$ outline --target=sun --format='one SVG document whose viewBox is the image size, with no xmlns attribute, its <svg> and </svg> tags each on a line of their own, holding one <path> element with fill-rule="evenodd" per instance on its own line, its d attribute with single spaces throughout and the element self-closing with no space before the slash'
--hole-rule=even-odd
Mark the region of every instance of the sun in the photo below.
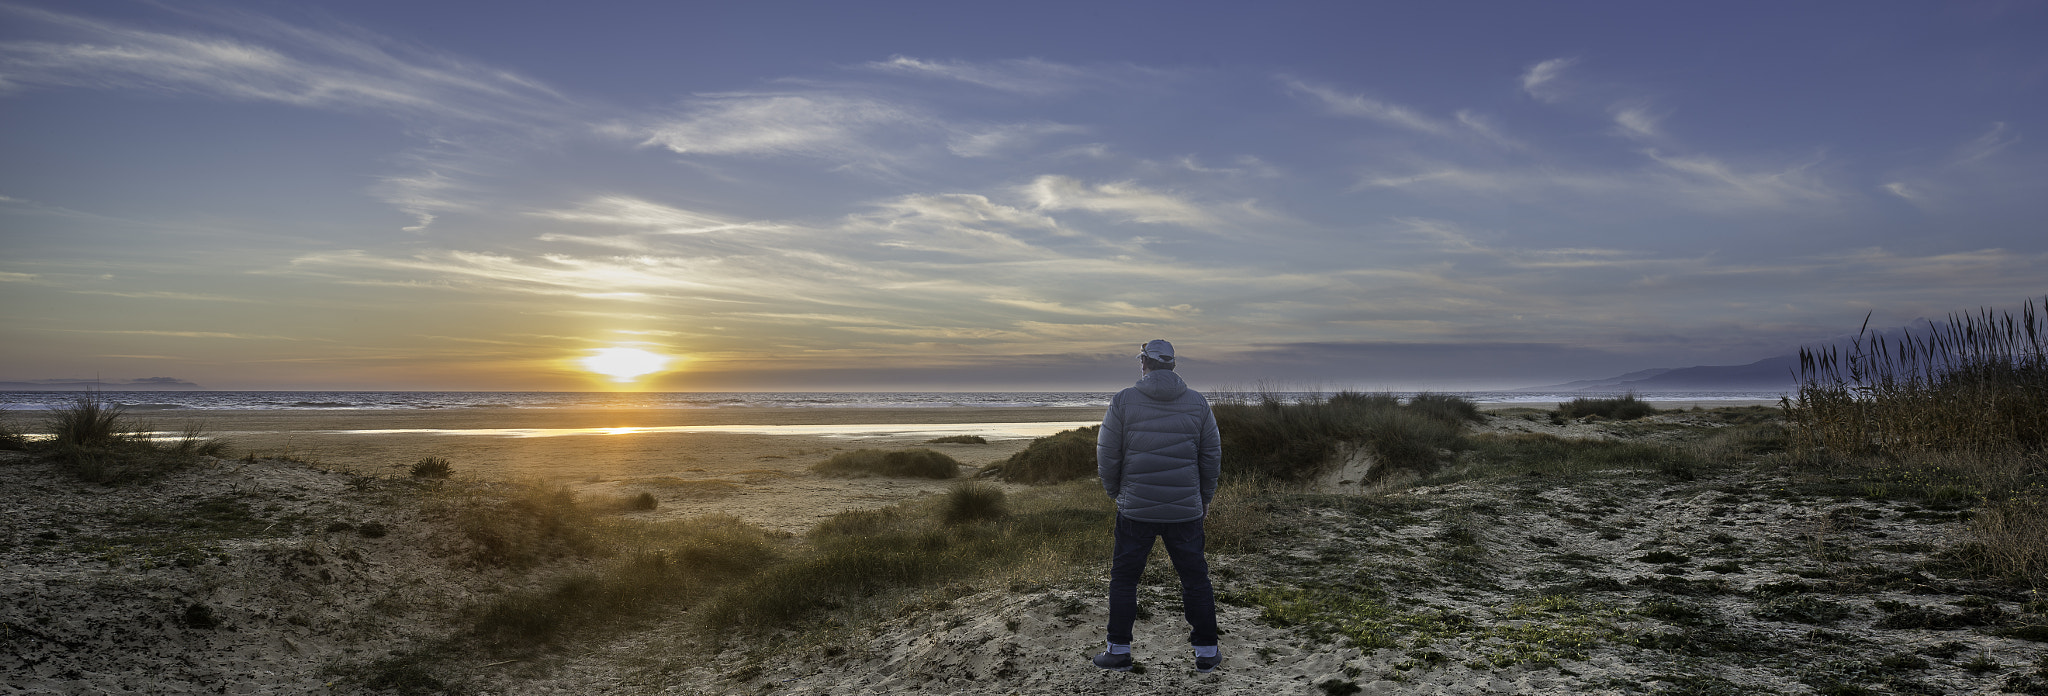
<svg viewBox="0 0 2048 696">
<path fill-rule="evenodd" d="M 664 370 L 672 358 L 668 356 L 637 348 L 613 347 L 596 350 L 593 354 L 583 358 L 581 362 L 584 368 L 592 372 L 609 376 L 615 382 L 631 382 L 642 376 Z"/>
</svg>

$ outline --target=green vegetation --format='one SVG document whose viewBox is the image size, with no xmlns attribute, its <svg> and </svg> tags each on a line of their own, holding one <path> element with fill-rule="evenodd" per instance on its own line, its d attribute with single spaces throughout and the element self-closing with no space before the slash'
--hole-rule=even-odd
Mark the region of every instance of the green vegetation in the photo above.
<svg viewBox="0 0 2048 696">
<path fill-rule="evenodd" d="M 983 445 L 988 443 L 984 437 L 976 435 L 952 435 L 935 438 L 927 441 L 926 444 L 966 444 Z"/>
<path fill-rule="evenodd" d="M 866 449 L 836 454 L 827 461 L 811 467 L 813 471 L 829 476 L 852 477 L 878 476 L 904 478 L 910 477 L 940 479 L 952 478 L 958 475 L 960 463 L 949 456 L 934 450 L 920 448 L 905 450 L 886 450 Z"/>
<path fill-rule="evenodd" d="M 1096 441 L 1100 426 L 1089 426 L 1035 439 L 1023 450 L 1014 454 L 996 467 L 995 474 L 1004 480 L 1021 483 L 1045 484 L 1096 476 Z"/>
<path fill-rule="evenodd" d="M 1656 414 L 1657 410 L 1646 402 L 1640 401 L 1634 393 L 1627 393 L 1620 397 L 1606 398 L 1578 397 L 1569 402 L 1558 404 L 1555 414 L 1559 419 L 1568 420 L 1592 417 L 1614 420 L 1634 420 Z"/>
<path fill-rule="evenodd" d="M 948 499 L 936 505 L 911 503 L 883 511 L 853 511 L 830 518 L 810 534 L 808 547 L 784 561 L 724 588 L 693 613 L 714 636 L 737 630 L 772 630 L 823 613 L 856 609 L 865 601 L 909 589 L 980 579 L 1063 577 L 1080 565 L 1096 563 L 1107 556 L 1112 509 L 1108 500 L 1090 486 L 1078 483 L 1036 490 L 1011 504 L 1009 513 L 998 518 L 948 524 L 945 518 L 954 504 Z"/>
<path fill-rule="evenodd" d="M 1966 562 L 1986 572 L 2038 587 L 2048 580 L 2048 333 L 2031 299 L 2018 314 L 1984 312 L 1951 315 L 1945 323 L 1929 322 L 1923 334 L 1906 329 L 1893 339 L 1868 333 L 1868 322 L 1845 352 L 1832 346 L 1800 352 L 1801 385 L 1796 399 L 1786 399 L 1793 461 L 1820 475 L 1860 477 L 1873 497 L 1971 503 L 1972 541 L 1960 554 Z"/>
<path fill-rule="evenodd" d="M 129 425 L 125 409 L 94 392 L 80 397 L 68 406 L 51 410 L 44 421 L 50 438 L 36 443 L 17 433 L 10 439 L 18 440 L 22 448 L 58 463 L 72 474 L 85 481 L 110 485 L 151 479 L 160 474 L 192 465 L 202 459 L 224 456 L 229 445 L 223 440 L 206 437 L 198 426 L 187 427 L 177 438 L 159 442 L 144 426 Z"/>
<path fill-rule="evenodd" d="M 1004 491 L 993 485 L 977 482 L 965 482 L 952 487 L 947 494 L 941 517 L 945 524 L 956 525 L 971 522 L 999 519 L 1007 514 Z"/>
<path fill-rule="evenodd" d="M 1216 403 L 1213 408 L 1223 440 L 1223 471 L 1226 478 L 1291 482 L 1309 481 L 1327 472 L 1342 444 L 1366 446 L 1377 458 L 1376 476 L 1399 469 L 1428 474 L 1444 461 L 1446 453 L 1465 448 L 1461 434 L 1466 417 L 1462 398 L 1432 395 L 1404 405 L 1391 395 L 1342 392 L 1326 398 L 1314 397 L 1296 402 L 1285 401 L 1272 393 Z"/>
<path fill-rule="evenodd" d="M 413 478 L 444 479 L 449 477 L 452 473 L 452 463 L 445 458 L 429 456 L 421 459 L 411 465 L 409 472 Z"/>
</svg>

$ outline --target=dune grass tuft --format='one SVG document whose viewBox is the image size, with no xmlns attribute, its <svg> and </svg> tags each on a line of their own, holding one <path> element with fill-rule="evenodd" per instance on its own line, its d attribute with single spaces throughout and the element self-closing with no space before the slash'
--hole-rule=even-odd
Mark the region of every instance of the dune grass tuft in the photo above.
<svg viewBox="0 0 2048 696">
<path fill-rule="evenodd" d="M 591 531 L 594 526 L 594 512 L 579 505 L 574 493 L 566 488 L 537 483 L 517 484 L 503 499 L 472 501 L 459 510 L 460 525 L 466 537 L 474 545 L 469 556 L 476 565 L 524 568 L 561 556 L 590 554 L 597 546 Z"/>
<path fill-rule="evenodd" d="M 766 534 L 733 518 L 715 516 L 682 521 L 634 524 L 615 528 L 610 536 L 612 561 L 600 570 L 572 574 L 538 590 L 512 593 L 476 611 L 468 635 L 494 650 L 529 649 L 550 645 L 580 627 L 650 617 L 652 608 L 695 602 L 717 587 L 775 562 L 778 554 Z"/>
<path fill-rule="evenodd" d="M 998 465 L 997 475 L 1004 480 L 1021 483 L 1043 484 L 1059 482 L 1096 475 L 1096 440 L 1100 426 L 1087 426 L 1035 439 L 1023 450 L 1016 453 Z"/>
<path fill-rule="evenodd" d="M 437 479 L 447 479 L 452 473 L 453 468 L 450 460 L 441 457 L 427 456 L 414 463 L 409 470 L 410 476 L 414 478 Z"/>
<path fill-rule="evenodd" d="M 1410 398 L 1407 405 L 1413 410 L 1424 413 L 1442 420 L 1476 422 L 1484 421 L 1484 417 L 1477 404 L 1463 397 L 1423 392 Z"/>
<path fill-rule="evenodd" d="M 69 406 L 52 409 L 44 421 L 51 438 L 41 442 L 22 442 L 25 448 L 49 458 L 82 480 L 109 485 L 144 480 L 197 463 L 203 458 L 225 456 L 229 444 L 224 440 L 206 437 L 198 425 L 187 427 L 178 437 L 159 442 L 144 426 L 129 425 L 124 408 L 94 392 L 74 400 Z"/>
<path fill-rule="evenodd" d="M 1382 464 L 1375 471 L 1382 473 L 1400 469 L 1428 473 L 1442 463 L 1445 453 L 1464 448 L 1462 430 L 1467 418 L 1459 397 L 1434 396 L 1404 405 L 1393 395 L 1344 392 L 1325 398 L 1318 396 L 1288 402 L 1273 393 L 1222 400 L 1213 407 L 1223 439 L 1223 471 L 1226 478 L 1291 482 L 1307 481 L 1325 473 L 1341 443 L 1352 442 L 1368 446 Z"/>
<path fill-rule="evenodd" d="M 885 599 L 895 592 L 1020 572 L 1020 568 L 1047 562 L 1068 569 L 1101 560 L 1107 554 L 1112 507 L 1098 489 L 1077 482 L 1067 486 L 1038 489 L 1016 501 L 1004 501 L 1010 513 L 995 519 L 947 524 L 952 501 L 914 502 L 877 510 L 853 510 L 834 515 L 811 532 L 805 552 L 724 587 L 692 613 L 710 635 L 725 636 L 737 631 L 773 630 L 820 614 Z"/>
<path fill-rule="evenodd" d="M 984 437 L 976 435 L 950 435 L 936 438 L 926 441 L 926 444 L 965 444 L 984 445 L 989 443 Z"/>
<path fill-rule="evenodd" d="M 955 485 L 948 491 L 941 516 L 946 525 L 956 525 L 969 522 L 999 519 L 1008 514 L 1005 504 L 1005 493 L 999 488 L 990 484 L 979 482 L 965 482 Z"/>
<path fill-rule="evenodd" d="M 881 476 L 885 477 L 946 479 L 958 476 L 960 463 L 949 456 L 930 449 L 919 448 L 904 450 L 865 449 L 837 454 L 825 462 L 812 466 L 811 470 L 828 476 L 853 477 Z"/>
<path fill-rule="evenodd" d="M 1657 410 L 1648 403 L 1640 400 L 1633 392 L 1617 397 L 1604 398 L 1578 397 L 1569 402 L 1559 404 L 1555 412 L 1560 419 L 1570 420 L 1594 416 L 1605 419 L 1618 420 L 1633 420 L 1656 414 Z"/>
</svg>

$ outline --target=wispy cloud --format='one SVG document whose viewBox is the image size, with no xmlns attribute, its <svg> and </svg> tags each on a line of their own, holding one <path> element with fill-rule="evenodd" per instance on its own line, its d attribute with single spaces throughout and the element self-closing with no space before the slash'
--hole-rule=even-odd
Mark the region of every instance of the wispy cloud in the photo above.
<svg viewBox="0 0 2048 696">
<path fill-rule="evenodd" d="M 158 299 L 211 302 L 253 303 L 258 301 L 253 299 L 212 294 L 168 291 L 112 291 L 90 290 L 73 290 L 77 294 L 99 295 L 143 299 Z"/>
<path fill-rule="evenodd" d="M 868 98 L 820 93 L 792 94 L 736 94 L 713 96 L 698 100 L 683 114 L 659 121 L 641 129 L 645 145 L 659 146 L 680 154 L 841 156 L 852 155 L 885 159 L 888 155 L 868 145 L 864 137 L 879 129 L 891 127 L 929 128 L 932 124 L 929 118 L 903 107 Z"/>
<path fill-rule="evenodd" d="M 2019 142 L 2022 138 L 2019 134 L 2013 133 L 2006 122 L 1993 122 L 1985 133 L 1958 148 L 1954 160 L 1954 165 L 1965 165 L 1975 163 L 1991 157 Z"/>
<path fill-rule="evenodd" d="M 297 337 L 278 335 L 249 334 L 228 332 L 155 330 L 95 330 L 73 329 L 51 329 L 69 333 L 83 333 L 117 335 L 138 335 L 183 338 L 250 340 L 302 341 L 307 339 Z"/>
<path fill-rule="evenodd" d="M 1330 87 L 1308 83 L 1297 79 L 1287 78 L 1282 81 L 1292 91 L 1312 97 L 1332 112 L 1341 115 L 1365 118 L 1412 131 L 1439 136 L 1447 136 L 1455 132 L 1455 128 L 1447 123 L 1427 116 L 1404 106 L 1368 98 L 1362 95 L 1344 93 Z"/>
<path fill-rule="evenodd" d="M 1561 83 L 1561 78 L 1565 70 L 1578 62 L 1577 58 L 1554 58 L 1537 63 L 1526 70 L 1521 78 L 1521 84 L 1524 92 L 1541 101 L 1554 103 L 1563 99 L 1565 92 Z"/>
<path fill-rule="evenodd" d="M 1295 78 L 1283 78 L 1283 82 L 1289 90 L 1312 98 L 1335 114 L 1361 118 L 1416 132 L 1439 137 L 1472 137 L 1511 149 L 1522 149 L 1524 145 L 1508 137 L 1482 116 L 1468 109 L 1456 112 L 1451 120 L 1434 118 L 1406 106 L 1367 97 L 1363 95 L 1343 92 L 1331 87 L 1309 83 Z"/>
<path fill-rule="evenodd" d="M 765 225 L 660 204 L 629 196 L 610 195 L 594 197 L 571 209 L 531 211 L 530 216 L 568 222 L 650 230 L 666 234 L 699 234 L 746 229 L 764 229 Z"/>
<path fill-rule="evenodd" d="M 1050 211 L 1079 210 L 1108 215 L 1135 222 L 1158 224 L 1174 224 L 1195 227 L 1208 227 L 1217 223 L 1217 218 L 1200 207 L 1179 197 L 1151 190 L 1131 182 L 1114 182 L 1091 186 L 1073 178 L 1055 175 L 1044 175 L 1025 187 L 1025 193 L 1037 208 Z"/>
<path fill-rule="evenodd" d="M 200 32 L 177 33 L 131 28 L 74 15 L 7 5 L 0 10 L 34 21 L 62 27 L 86 37 L 81 41 L 0 41 L 0 81 L 26 87 L 138 88 L 287 104 L 315 108 L 490 122 L 529 118 L 567 106 L 557 94 L 534 80 L 422 51 L 304 30 L 274 22 L 255 22 L 258 41 Z"/>
<path fill-rule="evenodd" d="M 1640 151 L 1648 166 L 1621 170 L 1572 170 L 1538 166 L 1512 165 L 1483 168 L 1431 162 L 1410 173 L 1371 173 L 1359 179 L 1358 190 L 1381 188 L 1425 192 L 1482 193 L 1515 200 L 1554 200 L 1559 196 L 1610 198 L 1620 196 L 1635 202 L 1655 203 L 1708 212 L 1781 210 L 1793 207 L 1830 204 L 1840 201 L 1841 194 L 1817 173 L 1818 159 L 1772 169 L 1744 170 L 1712 156 L 1668 154 L 1652 148 Z"/>
<path fill-rule="evenodd" d="M 1619 133 L 1630 138 L 1644 140 L 1654 140 L 1660 138 L 1659 122 L 1664 118 L 1663 114 L 1652 113 L 1647 107 L 1640 105 L 1616 105 L 1612 110 L 1613 118 Z"/>
<path fill-rule="evenodd" d="M 979 63 L 955 60 L 930 60 L 898 55 L 886 60 L 867 63 L 862 67 L 875 71 L 956 81 L 1001 91 L 1027 95 L 1041 96 L 1065 93 L 1103 82 L 1100 74 L 1077 67 L 1032 58 Z"/>
<path fill-rule="evenodd" d="M 1713 157 L 1665 155 L 1655 150 L 1646 150 L 1643 154 L 1665 169 L 1672 184 L 1671 190 L 1695 202 L 1719 204 L 1743 208 L 1784 208 L 1799 204 L 1831 203 L 1838 198 L 1838 194 L 1812 171 L 1818 160 L 1789 166 L 1780 170 L 1742 171 Z"/>
<path fill-rule="evenodd" d="M 1068 134 L 1087 134 L 1090 129 L 1076 125 L 1052 123 L 1022 123 L 999 125 L 968 130 L 956 134 L 949 140 L 948 148 L 953 154 L 963 157 L 994 157 L 1025 148 L 1049 136 Z"/>
</svg>

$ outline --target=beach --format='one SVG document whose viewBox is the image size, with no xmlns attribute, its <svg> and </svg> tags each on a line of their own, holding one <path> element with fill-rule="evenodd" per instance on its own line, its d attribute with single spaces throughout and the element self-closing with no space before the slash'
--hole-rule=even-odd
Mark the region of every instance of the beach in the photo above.
<svg viewBox="0 0 2048 696">
<path fill-rule="evenodd" d="M 809 470 L 839 452 L 870 448 L 928 447 L 960 461 L 966 475 L 1005 459 L 1037 437 L 1099 422 L 1101 409 L 1089 407 L 1057 408 L 771 408 L 649 409 L 189 410 L 137 414 L 138 420 L 157 432 L 176 433 L 191 425 L 232 442 L 235 452 L 292 459 L 365 474 L 403 477 L 423 457 L 448 459 L 457 477 L 498 481 L 536 481 L 563 486 L 583 497 L 655 495 L 660 505 L 640 516 L 655 520 L 723 513 L 777 531 L 800 534 L 820 520 L 844 509 L 877 507 L 945 490 L 949 482 L 926 479 L 828 478 Z M 944 435 L 979 435 L 987 444 L 928 444 Z"/>
<path fill-rule="evenodd" d="M 904 505 L 867 522 L 906 525 L 922 542 L 964 553 L 985 535 L 1028 535 L 1105 514 L 1108 504 L 1090 479 L 1047 487 L 996 482 L 1017 506 L 1009 522 L 953 528 L 925 518 L 955 480 L 823 477 L 809 468 L 843 450 L 928 446 L 962 461 L 969 476 L 1029 445 L 1028 434 L 1095 422 L 1096 408 L 1014 408 L 590 410 L 294 410 L 143 413 L 154 428 L 174 430 L 197 421 L 238 443 L 233 455 L 117 486 L 82 482 L 32 453 L 0 451 L 0 625 L 15 651 L 0 660 L 0 693 L 618 693 L 622 694 L 1199 693 L 1646 693 L 1705 684 L 1724 694 L 1795 683 L 1883 682 L 1914 693 L 1967 693 L 2023 681 L 2043 655 L 2034 629 L 2047 606 L 1939 561 L 1967 530 L 1962 512 L 1917 499 L 1871 499 L 1755 461 L 1573 468 L 1535 463 L 1489 474 L 1465 458 L 1438 477 L 1366 490 L 1349 482 L 1233 488 L 1218 495 L 1218 531 L 1238 526 L 1239 541 L 1211 549 L 1227 662 L 1214 674 L 1188 671 L 1170 574 L 1147 581 L 1138 628 L 1143 673 L 1102 673 L 1085 661 L 1101 642 L 1102 549 L 1071 557 L 1054 545 L 1000 561 L 946 555 L 954 566 L 988 562 L 984 570 L 851 592 L 826 575 L 799 576 L 848 604 L 732 642 L 703 629 L 721 584 L 700 600 L 649 595 L 523 648 L 480 640 L 480 617 L 595 585 L 623 592 L 637 556 L 594 548 L 491 561 L 488 543 L 522 535 L 529 550 L 579 536 L 705 554 L 688 533 L 729 516 L 758 531 L 771 575 L 867 534 L 843 525 L 818 547 L 817 523 L 843 510 Z M 1706 453 L 1776 416 L 1752 410 L 1668 412 L 1637 421 L 1553 420 L 1539 412 L 1492 409 L 1466 431 L 1488 447 L 1605 442 L 1634 450 Z M 530 480 L 575 491 L 577 531 L 545 538 Z M 426 455 L 451 459 L 452 481 L 414 479 L 406 469 Z M 988 445 L 927 443 L 935 434 L 984 434 Z M 611 504 L 645 492 L 659 499 L 653 511 Z M 1881 660 L 1903 665 L 1873 676 L 1847 668 Z M 749 580 L 702 576 L 737 589 Z"/>
</svg>

